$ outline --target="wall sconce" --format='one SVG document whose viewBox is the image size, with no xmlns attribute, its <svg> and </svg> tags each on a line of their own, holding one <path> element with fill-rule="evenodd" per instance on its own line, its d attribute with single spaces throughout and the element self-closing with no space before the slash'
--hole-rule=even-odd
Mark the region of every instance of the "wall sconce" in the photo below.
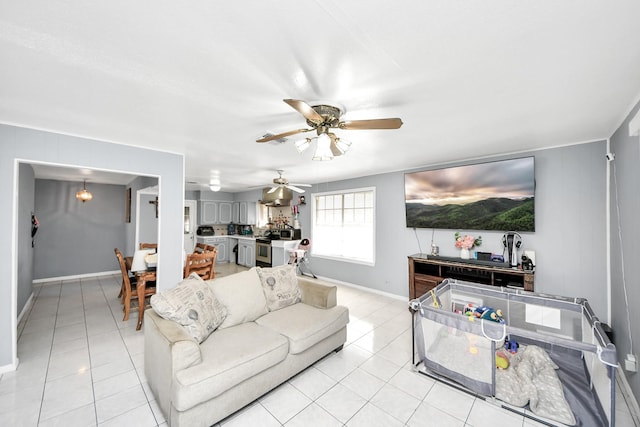
<svg viewBox="0 0 640 427">
<path fill-rule="evenodd" d="M 76 198 L 82 202 L 83 203 L 92 200 L 93 196 L 86 188 L 86 180 L 84 180 L 83 187 L 84 188 L 76 193 Z"/>
</svg>

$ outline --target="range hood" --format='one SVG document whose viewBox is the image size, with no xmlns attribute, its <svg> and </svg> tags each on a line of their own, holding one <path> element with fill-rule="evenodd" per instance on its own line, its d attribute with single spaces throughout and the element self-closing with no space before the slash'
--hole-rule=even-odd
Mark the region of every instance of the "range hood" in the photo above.
<svg viewBox="0 0 640 427">
<path fill-rule="evenodd" d="M 264 188 L 262 194 L 262 199 L 260 202 L 268 206 L 280 206 L 289 205 L 291 200 L 293 199 L 293 191 L 284 187 L 279 187 L 276 191 L 269 193 L 272 188 Z"/>
</svg>

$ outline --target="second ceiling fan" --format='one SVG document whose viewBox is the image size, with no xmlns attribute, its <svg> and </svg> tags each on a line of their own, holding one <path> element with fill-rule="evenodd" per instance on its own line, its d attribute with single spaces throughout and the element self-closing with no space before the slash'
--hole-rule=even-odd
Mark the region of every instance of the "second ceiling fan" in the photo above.
<svg viewBox="0 0 640 427">
<path fill-rule="evenodd" d="M 267 191 L 268 194 L 273 193 L 280 188 L 286 188 L 290 190 L 294 191 L 298 193 L 303 193 L 306 191 L 298 187 L 311 187 L 311 184 L 299 184 L 301 183 L 294 184 L 290 183 L 287 179 L 282 176 L 284 172 L 283 170 L 278 170 L 279 177 L 273 179 L 273 185 L 271 189 Z"/>
<path fill-rule="evenodd" d="M 318 147 L 314 160 L 326 160 L 345 153 L 351 144 L 337 137 L 330 129 L 356 130 L 381 129 L 399 129 L 403 123 L 400 118 L 391 118 L 360 120 L 352 120 L 342 121 L 340 118 L 343 113 L 339 107 L 323 104 L 311 106 L 306 101 L 291 99 L 284 99 L 285 102 L 305 117 L 309 128 L 298 129 L 274 135 L 265 136 L 256 140 L 259 144 L 301 133 L 317 131 Z M 296 148 L 301 152 L 308 148 L 313 138 L 306 138 L 296 142 Z"/>
</svg>

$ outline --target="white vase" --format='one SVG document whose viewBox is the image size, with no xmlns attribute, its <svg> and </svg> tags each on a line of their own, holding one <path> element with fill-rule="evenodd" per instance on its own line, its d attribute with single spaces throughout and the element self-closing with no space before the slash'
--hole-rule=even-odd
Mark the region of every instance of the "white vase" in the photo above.
<svg viewBox="0 0 640 427">
<path fill-rule="evenodd" d="M 460 254 L 460 258 L 463 259 L 470 259 L 470 253 L 469 249 L 463 248 L 461 248 Z"/>
</svg>

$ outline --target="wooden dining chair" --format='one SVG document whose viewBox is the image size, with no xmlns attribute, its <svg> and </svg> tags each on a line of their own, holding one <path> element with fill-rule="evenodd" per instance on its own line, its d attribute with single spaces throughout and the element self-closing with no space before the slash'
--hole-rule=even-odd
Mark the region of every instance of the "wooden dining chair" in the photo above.
<svg viewBox="0 0 640 427">
<path fill-rule="evenodd" d="M 119 263 L 118 254 L 125 259 L 125 268 L 131 284 L 135 285 L 136 280 L 135 276 L 129 274 L 131 270 L 132 260 L 133 257 L 124 257 L 118 248 L 115 248 L 114 250 Z M 118 297 L 124 300 L 124 290 L 125 288 L 124 277 L 123 277 L 120 290 Z"/>
<path fill-rule="evenodd" d="M 217 252 L 217 248 L 214 246 L 202 243 L 196 243 L 193 253 L 199 253 L 215 251 Z"/>
<path fill-rule="evenodd" d="M 204 280 L 214 279 L 215 277 L 214 267 L 217 254 L 217 248 L 211 247 L 214 249 L 200 253 L 195 252 L 187 256 L 184 272 L 184 278 L 187 278 L 192 273 L 196 273 Z"/>
<path fill-rule="evenodd" d="M 132 302 L 138 299 L 137 291 L 135 281 L 133 284 L 128 274 L 124 258 L 119 250 L 116 247 L 115 251 L 120 267 L 122 273 L 123 281 L 122 298 L 124 314 L 124 321 L 128 320 Z M 138 301 L 138 304 L 145 304 L 146 298 L 156 293 L 156 286 L 155 282 L 147 282 L 145 287 L 144 300 L 142 301 Z"/>
<path fill-rule="evenodd" d="M 156 249 L 156 251 L 158 247 L 157 243 L 140 243 L 139 245 L 139 249 Z"/>
</svg>

